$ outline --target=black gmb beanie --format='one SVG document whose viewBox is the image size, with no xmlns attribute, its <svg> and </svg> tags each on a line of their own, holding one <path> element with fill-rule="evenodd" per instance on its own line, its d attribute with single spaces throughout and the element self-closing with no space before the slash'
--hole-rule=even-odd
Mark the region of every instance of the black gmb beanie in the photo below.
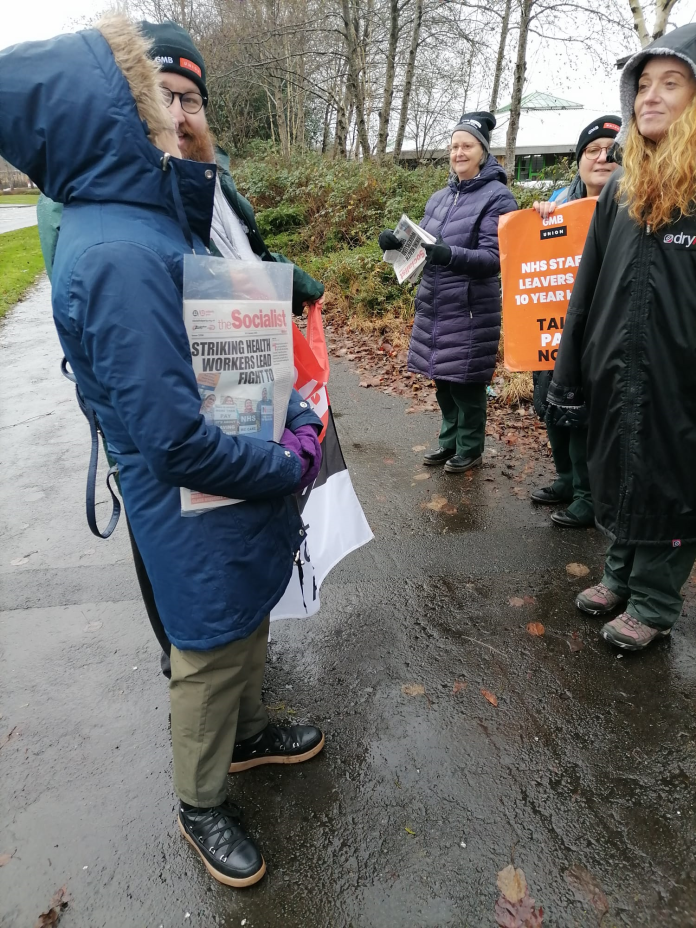
<svg viewBox="0 0 696 928">
<path fill-rule="evenodd" d="M 487 153 L 490 149 L 490 133 L 496 125 L 496 118 L 492 113 L 485 111 L 476 111 L 478 112 L 465 113 L 461 116 L 457 123 L 451 131 L 451 135 L 458 131 L 464 131 L 474 136 L 483 146 Z"/>
<path fill-rule="evenodd" d="M 139 25 L 142 33 L 151 43 L 149 54 L 159 65 L 162 71 L 176 73 L 188 78 L 196 84 L 203 98 L 204 105 L 208 104 L 208 95 L 206 85 L 206 71 L 203 58 L 193 42 L 188 32 L 171 20 L 158 24 L 142 21 Z"/>
<path fill-rule="evenodd" d="M 576 161 L 579 163 L 581 157 L 586 147 L 599 138 L 608 138 L 615 139 L 619 133 L 622 123 L 621 117 L 614 115 L 604 115 L 594 120 L 581 131 L 576 148 Z"/>
</svg>

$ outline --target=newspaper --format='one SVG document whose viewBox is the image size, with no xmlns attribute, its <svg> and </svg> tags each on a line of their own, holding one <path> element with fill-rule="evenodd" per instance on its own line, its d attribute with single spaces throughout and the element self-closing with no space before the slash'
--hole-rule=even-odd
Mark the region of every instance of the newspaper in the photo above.
<svg viewBox="0 0 696 928">
<path fill-rule="evenodd" d="M 187 255 L 185 259 L 184 319 L 191 349 L 192 361 L 201 399 L 201 413 L 209 425 L 217 427 L 226 434 L 261 441 L 279 441 L 284 430 L 288 405 L 294 382 L 293 344 L 291 303 L 292 265 L 234 261 L 226 259 Z M 181 487 L 181 513 L 191 513 L 240 502 Z"/>
<path fill-rule="evenodd" d="M 437 239 L 410 219 L 403 213 L 394 231 L 396 236 L 404 243 L 400 250 L 389 250 L 384 253 L 383 260 L 393 266 L 399 284 L 406 282 L 412 283 L 416 281 L 421 273 L 426 261 L 426 252 L 422 246 L 424 242 L 433 245 Z"/>
</svg>

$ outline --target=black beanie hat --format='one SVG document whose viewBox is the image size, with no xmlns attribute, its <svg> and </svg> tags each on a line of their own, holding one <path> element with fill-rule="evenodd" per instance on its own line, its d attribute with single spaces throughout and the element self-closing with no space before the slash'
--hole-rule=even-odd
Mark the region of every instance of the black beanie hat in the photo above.
<svg viewBox="0 0 696 928">
<path fill-rule="evenodd" d="M 492 113 L 485 111 L 477 111 L 479 112 L 464 113 L 460 118 L 456 126 L 452 129 L 451 136 L 457 131 L 465 131 L 474 136 L 483 146 L 486 152 L 489 152 L 490 146 L 490 133 L 496 125 L 496 118 Z"/>
<path fill-rule="evenodd" d="M 188 78 L 196 84 L 203 98 L 204 106 L 208 103 L 205 66 L 202 56 L 194 44 L 188 32 L 174 22 L 169 21 L 159 24 L 142 21 L 139 25 L 142 33 L 152 44 L 149 52 L 150 56 L 159 64 L 162 71 L 176 73 Z"/>
<path fill-rule="evenodd" d="M 615 139 L 620 131 L 622 123 L 621 117 L 614 115 L 605 115 L 596 119 L 583 129 L 579 137 L 576 149 L 576 161 L 579 162 L 583 152 L 588 145 L 599 138 L 610 138 Z"/>
</svg>

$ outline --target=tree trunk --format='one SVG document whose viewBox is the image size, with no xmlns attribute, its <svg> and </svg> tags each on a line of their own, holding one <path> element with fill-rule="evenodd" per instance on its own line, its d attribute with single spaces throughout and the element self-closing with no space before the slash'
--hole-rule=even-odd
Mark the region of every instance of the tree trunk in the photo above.
<svg viewBox="0 0 696 928">
<path fill-rule="evenodd" d="M 509 183 L 513 179 L 515 172 L 515 153 L 526 69 L 526 52 L 532 8 L 536 0 L 522 0 L 520 13 L 519 36 L 516 62 L 514 71 L 512 97 L 510 108 L 510 116 L 506 140 L 505 168 Z"/>
<path fill-rule="evenodd" d="M 379 123 L 377 149 L 378 158 L 383 158 L 386 154 L 389 124 L 393 99 L 395 70 L 399 33 L 399 0 L 390 0 L 390 26 L 386 65 L 385 82 L 382 106 L 379 115 Z"/>
<path fill-rule="evenodd" d="M 361 54 L 355 29 L 351 7 L 350 0 L 342 0 L 342 8 L 344 27 L 344 36 L 347 48 L 348 65 L 347 84 L 355 109 L 358 138 L 363 151 L 363 157 L 369 160 L 371 152 L 365 117 L 364 95 L 361 71 L 362 71 Z"/>
<path fill-rule="evenodd" d="M 276 111 L 277 128 L 281 146 L 281 151 L 284 158 L 289 158 L 290 148 L 288 129 L 286 118 L 285 107 L 280 80 L 275 76 L 273 80 L 274 96 Z"/>
<path fill-rule="evenodd" d="M 633 16 L 634 24 L 634 28 L 638 35 L 642 47 L 648 46 L 650 39 L 646 26 L 644 14 L 640 0 L 629 0 L 630 8 Z"/>
<path fill-rule="evenodd" d="M 412 35 L 404 81 L 404 85 L 399 122 L 394 149 L 394 160 L 398 159 L 401 154 L 408 116 L 409 105 L 415 70 L 416 59 L 418 50 L 423 13 L 424 0 L 416 0 Z"/>
<path fill-rule="evenodd" d="M 651 41 L 661 37 L 664 33 L 667 25 L 669 15 L 676 4 L 677 0 L 658 0 L 656 9 L 655 20 Z M 633 3 L 639 3 L 639 0 L 633 0 Z"/>
<path fill-rule="evenodd" d="M 492 91 L 489 110 L 494 113 L 498 105 L 498 99 L 505 55 L 505 50 L 509 28 L 509 24 L 512 0 L 506 0 L 501 30 Z"/>
</svg>

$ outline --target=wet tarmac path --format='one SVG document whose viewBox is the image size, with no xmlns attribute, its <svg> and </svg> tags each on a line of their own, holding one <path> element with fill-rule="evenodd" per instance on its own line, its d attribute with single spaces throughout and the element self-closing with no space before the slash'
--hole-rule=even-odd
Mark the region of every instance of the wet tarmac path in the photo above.
<svg viewBox="0 0 696 928">
<path fill-rule="evenodd" d="M 257 886 L 241 893 L 215 884 L 177 831 L 171 781 L 167 690 L 132 568 L 124 524 L 107 543 L 90 536 L 84 518 L 83 494 L 89 442 L 87 427 L 58 368 L 60 349 L 51 323 L 48 285 L 44 281 L 0 328 L 0 854 L 14 855 L 0 869 L 0 927 L 32 926 L 56 889 L 66 884 L 71 901 L 60 928 L 168 928 L 172 926 L 296 928 L 493 928 L 497 872 L 511 862 L 522 869 L 549 928 L 600 925 L 597 909 L 565 876 L 570 867 L 581 865 L 601 884 L 609 903 L 601 927 L 685 928 L 696 924 L 696 718 L 696 628 L 691 584 L 685 613 L 671 638 L 642 655 L 617 657 L 598 637 L 599 622 L 576 612 L 572 597 L 588 580 L 568 578 L 567 563 L 582 562 L 598 580 L 605 543 L 595 530 L 574 532 L 552 527 L 546 514 L 512 492 L 502 466 L 506 450 L 491 442 L 484 467 L 467 479 L 437 473 L 423 481 L 418 447 L 434 443 L 438 422 L 433 414 L 405 415 L 405 401 L 360 387 L 347 364 L 333 362 L 331 393 L 337 425 L 353 480 L 377 538 L 337 567 L 322 586 L 322 612 L 314 619 L 273 624 L 266 701 L 277 718 L 317 721 L 328 734 L 324 754 L 301 767 L 260 768 L 230 779 L 230 797 L 241 804 L 268 862 L 268 876 Z M 545 637 L 533 638 L 525 628 L 532 620 L 544 623 Z M 449 512 L 423 507 L 446 496 Z M 550 472 L 542 461 L 529 486 Z M 482 688 L 497 696 L 497 708 L 484 699 Z M 513 607 L 510 598 L 535 600 Z"/>
<path fill-rule="evenodd" d="M 11 206 L 5 206 L 0 203 L 0 234 L 28 227 L 37 225 L 37 213 L 36 206 L 31 205 Z"/>
</svg>

